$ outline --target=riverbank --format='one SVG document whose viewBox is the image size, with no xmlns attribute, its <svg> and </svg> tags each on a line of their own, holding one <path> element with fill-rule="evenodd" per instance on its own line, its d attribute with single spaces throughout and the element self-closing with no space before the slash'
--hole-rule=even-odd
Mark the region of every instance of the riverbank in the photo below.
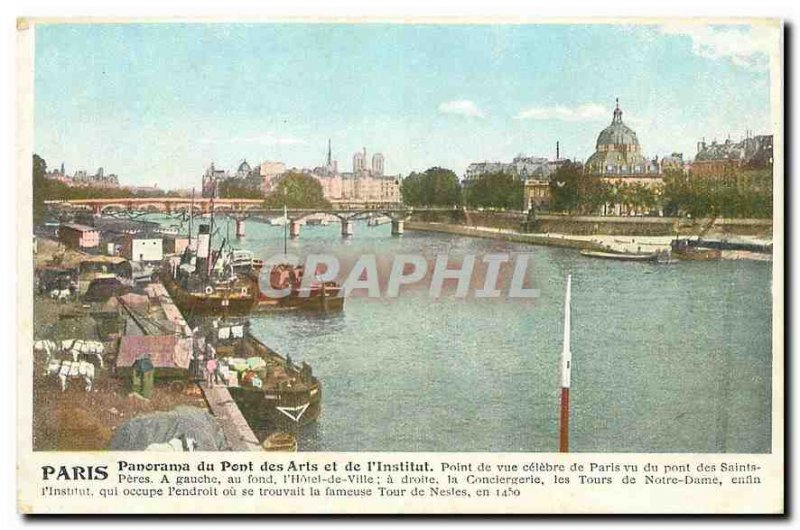
<svg viewBox="0 0 800 530">
<path fill-rule="evenodd" d="M 673 236 L 650 236 L 646 235 L 632 236 L 608 235 L 589 235 L 554 233 L 525 233 L 509 229 L 483 226 L 470 226 L 442 223 L 409 221 L 404 225 L 407 230 L 426 232 L 435 232 L 498 240 L 510 242 L 587 250 L 607 250 L 630 253 L 653 252 L 660 250 L 669 250 Z M 723 259 L 771 260 L 771 256 L 751 252 L 735 251 L 725 251 L 721 254 Z M 765 244 L 771 242 L 771 238 L 739 236 L 753 243 Z"/>
<path fill-rule="evenodd" d="M 415 222 L 444 224 L 529 232 L 533 234 L 564 234 L 588 236 L 597 236 L 601 235 L 634 237 L 643 236 L 666 236 L 671 237 L 677 234 L 688 237 L 703 234 L 712 237 L 722 237 L 737 236 L 768 238 L 772 237 L 773 223 L 771 219 L 729 219 L 723 218 L 695 219 L 680 217 L 591 216 L 538 213 L 533 221 L 525 213 L 517 211 L 489 211 L 454 209 L 443 211 L 414 211 L 410 219 Z"/>
<path fill-rule="evenodd" d="M 408 221 L 405 225 L 406 230 L 444 233 L 512 242 L 543 245 L 579 249 L 600 250 L 604 248 L 601 242 L 579 238 L 562 234 L 535 234 L 523 233 L 509 229 L 480 226 L 470 226 L 432 222 L 422 222 Z"/>
</svg>

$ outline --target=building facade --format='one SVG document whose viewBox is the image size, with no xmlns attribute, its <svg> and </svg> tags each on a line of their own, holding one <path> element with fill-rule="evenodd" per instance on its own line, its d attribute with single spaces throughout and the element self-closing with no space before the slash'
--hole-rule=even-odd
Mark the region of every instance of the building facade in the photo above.
<svg viewBox="0 0 800 530">
<path fill-rule="evenodd" d="M 72 176 L 66 175 L 64 164 L 62 161 L 61 167 L 45 174 L 45 178 L 61 182 L 69 186 L 78 187 L 109 188 L 120 188 L 119 179 L 116 174 L 106 174 L 103 167 L 100 167 L 95 173 L 90 175 L 86 170 L 77 170 Z"/>
<path fill-rule="evenodd" d="M 596 178 L 611 186 L 611 192 L 616 196 L 622 196 L 623 188 L 645 188 L 659 196 L 663 188 L 663 180 L 658 159 L 648 159 L 643 154 L 636 132 L 624 123 L 622 111 L 617 100 L 611 124 L 600 132 L 597 139 L 595 151 L 586 161 L 584 168 L 587 178 Z M 601 213 L 605 215 L 629 215 L 646 213 L 639 207 L 616 201 L 603 206 Z"/>
<path fill-rule="evenodd" d="M 145 235 L 131 234 L 126 234 L 123 239 L 122 252 L 123 257 L 133 262 L 160 262 L 163 258 L 163 243 L 162 238 L 150 237 Z"/>
<path fill-rule="evenodd" d="M 302 171 L 317 179 L 322 188 L 325 199 L 337 206 L 362 206 L 393 205 L 401 203 L 400 184 L 401 176 L 386 175 L 385 156 L 381 153 L 375 153 L 371 159 L 371 165 L 367 165 L 368 156 L 366 148 L 353 154 L 352 161 L 352 172 L 338 172 L 338 162 L 332 158 L 331 146 L 329 140 L 327 157 L 325 165 Z"/>
<path fill-rule="evenodd" d="M 707 144 L 704 140 L 698 143 L 698 151 L 691 165 L 691 182 L 700 183 L 723 187 L 733 187 L 745 190 L 764 191 L 772 189 L 773 135 L 758 135 L 752 136 L 748 133 L 741 142 L 734 142 L 729 139 L 722 143 L 714 141 Z"/>
<path fill-rule="evenodd" d="M 478 162 L 469 164 L 464 175 L 463 185 L 468 186 L 483 175 L 494 173 L 505 173 L 513 175 L 521 179 L 524 183 L 524 206 L 526 210 L 548 211 L 550 207 L 551 197 L 549 180 L 551 176 L 560 166 L 568 161 L 560 157 L 560 147 L 557 141 L 556 148 L 556 159 L 550 159 L 546 157 L 528 156 L 521 154 L 517 155 L 511 162 Z"/>
<path fill-rule="evenodd" d="M 100 230 L 91 226 L 74 223 L 60 224 L 59 231 L 59 239 L 62 244 L 69 248 L 76 249 L 95 248 L 99 246 L 100 242 Z"/>
</svg>

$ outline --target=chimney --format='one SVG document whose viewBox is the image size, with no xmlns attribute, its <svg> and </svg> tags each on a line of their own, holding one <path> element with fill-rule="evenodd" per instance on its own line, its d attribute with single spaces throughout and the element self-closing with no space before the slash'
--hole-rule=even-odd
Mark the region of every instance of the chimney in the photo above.
<svg viewBox="0 0 800 530">
<path fill-rule="evenodd" d="M 556 143 L 556 160 L 560 160 L 560 143 L 558 140 Z"/>
</svg>

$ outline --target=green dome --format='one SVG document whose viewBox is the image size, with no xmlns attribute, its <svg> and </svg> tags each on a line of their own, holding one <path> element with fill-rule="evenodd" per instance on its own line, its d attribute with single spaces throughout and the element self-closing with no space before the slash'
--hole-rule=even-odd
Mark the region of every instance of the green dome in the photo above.
<svg viewBox="0 0 800 530">
<path fill-rule="evenodd" d="M 617 101 L 611 124 L 600 132 L 597 141 L 595 153 L 589 157 L 585 165 L 587 173 L 598 175 L 618 175 L 622 176 L 629 175 L 650 174 L 658 171 L 655 163 L 646 159 L 640 152 L 640 146 L 636 133 L 622 121 L 622 112 Z"/>
<path fill-rule="evenodd" d="M 622 112 L 617 103 L 613 116 L 612 123 L 601 132 L 598 137 L 596 147 L 600 151 L 603 147 L 614 146 L 639 146 L 637 135 L 632 129 L 623 123 L 622 118 Z"/>
</svg>

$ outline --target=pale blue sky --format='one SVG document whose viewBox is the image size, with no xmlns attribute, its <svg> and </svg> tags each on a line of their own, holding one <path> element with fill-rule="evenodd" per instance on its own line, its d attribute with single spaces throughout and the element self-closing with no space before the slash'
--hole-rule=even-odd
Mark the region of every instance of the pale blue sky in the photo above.
<svg viewBox="0 0 800 530">
<path fill-rule="evenodd" d="M 64 161 L 68 172 L 101 167 L 118 174 L 124 184 L 192 187 L 210 162 L 231 169 L 244 157 L 252 164 L 265 160 L 282 160 L 290 166 L 312 166 L 322 164 L 330 136 L 341 170 L 350 170 L 353 151 L 384 152 L 387 172 L 404 174 L 438 164 L 461 174 L 470 161 L 509 160 L 516 154 L 554 156 L 557 139 L 564 155 L 584 160 L 593 152 L 597 133 L 610 122 L 615 97 L 619 97 L 626 122 L 637 131 L 645 154 L 662 156 L 676 150 L 691 158 L 699 138 L 740 138 L 746 129 L 769 134 L 769 75 L 765 53 L 779 32 L 757 27 L 644 26 L 480 25 L 166 24 L 103 25 L 38 25 L 36 33 L 35 96 L 35 150 L 53 167 Z"/>
</svg>

